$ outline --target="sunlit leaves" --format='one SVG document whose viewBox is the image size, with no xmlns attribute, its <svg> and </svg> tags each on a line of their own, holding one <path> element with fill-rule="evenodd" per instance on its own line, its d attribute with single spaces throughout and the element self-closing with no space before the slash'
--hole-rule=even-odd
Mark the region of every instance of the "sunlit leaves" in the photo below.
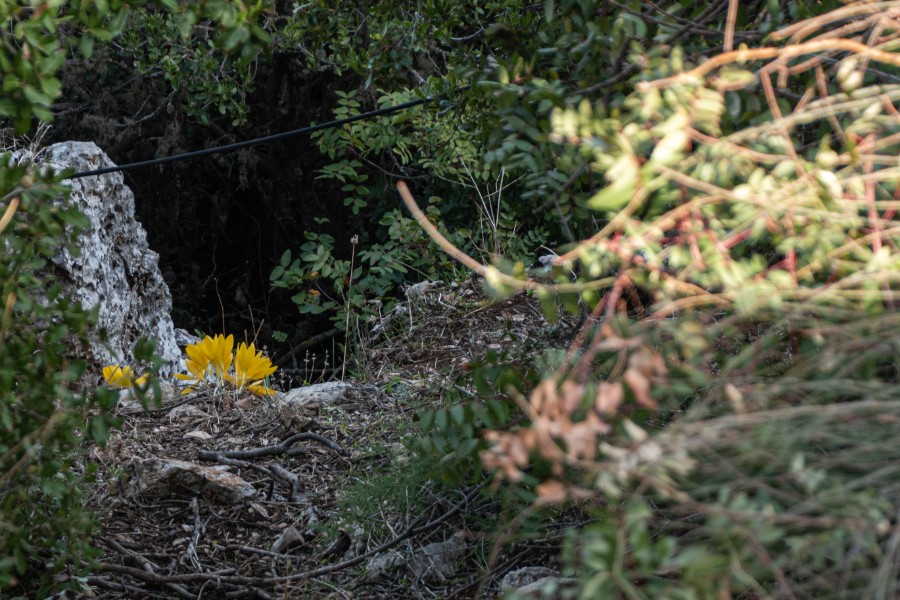
<svg viewBox="0 0 900 600">
<path fill-rule="evenodd" d="M 640 170 L 636 157 L 624 153 L 607 171 L 607 177 L 610 182 L 609 185 L 599 191 L 587 201 L 587 205 L 591 208 L 598 211 L 617 211 L 625 207 L 635 194 L 640 180 Z"/>
</svg>

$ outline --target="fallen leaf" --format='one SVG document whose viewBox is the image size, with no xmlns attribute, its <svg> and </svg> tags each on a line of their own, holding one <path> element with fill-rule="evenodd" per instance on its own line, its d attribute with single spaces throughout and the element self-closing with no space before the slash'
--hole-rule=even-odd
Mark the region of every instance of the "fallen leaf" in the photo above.
<svg viewBox="0 0 900 600">
<path fill-rule="evenodd" d="M 265 507 L 258 503 L 254 502 L 250 502 L 249 506 L 251 510 L 255 512 L 264 519 L 268 519 L 269 515 Z"/>
<path fill-rule="evenodd" d="M 591 424 L 586 421 L 573 425 L 563 437 L 567 453 L 571 457 L 575 459 L 593 460 L 596 456 L 597 450 L 597 441 Z"/>
</svg>

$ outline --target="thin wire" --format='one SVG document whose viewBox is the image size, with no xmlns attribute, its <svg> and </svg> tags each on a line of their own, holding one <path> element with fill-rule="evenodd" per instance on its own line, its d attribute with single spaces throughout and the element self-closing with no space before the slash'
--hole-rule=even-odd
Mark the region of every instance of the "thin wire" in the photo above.
<svg viewBox="0 0 900 600">
<path fill-rule="evenodd" d="M 219 153 L 229 152 L 249 147 L 339 126 L 358 121 L 402 111 L 431 101 L 432 97 L 426 97 L 365 113 L 323 123 L 302 128 L 226 145 L 122 165 L 92 170 L 76 172 L 65 179 L 74 179 L 116 172 L 124 172 L 152 166 L 192 159 Z"/>
</svg>

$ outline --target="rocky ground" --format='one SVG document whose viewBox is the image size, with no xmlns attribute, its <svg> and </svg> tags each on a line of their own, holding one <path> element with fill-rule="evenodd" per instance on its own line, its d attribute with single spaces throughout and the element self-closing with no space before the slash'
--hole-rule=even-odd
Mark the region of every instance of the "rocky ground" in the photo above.
<svg viewBox="0 0 900 600">
<path fill-rule="evenodd" d="M 181 395 L 170 389 L 159 408 L 146 412 L 126 398 L 119 408 L 122 423 L 105 447 L 90 450 L 99 472 L 87 502 L 100 513 L 96 544 L 104 551 L 87 583 L 97 598 L 491 598 L 554 574 L 565 519 L 559 521 L 560 529 L 525 538 L 504 525 L 496 495 L 485 494 L 485 484 L 441 485 L 434 480 L 433 461 L 416 453 L 416 413 L 445 403 L 448 389 L 473 393 L 464 372 L 490 350 L 518 355 L 549 347 L 565 347 L 577 324 L 573 321 L 551 324 L 544 320 L 537 299 L 523 294 L 504 301 L 490 301 L 473 281 L 458 285 L 420 285 L 409 290 L 407 303 L 375 327 L 348 360 L 348 377 L 269 398 L 237 397 L 230 393 Z M 553 587 L 553 579 L 543 579 L 536 587 Z"/>
</svg>

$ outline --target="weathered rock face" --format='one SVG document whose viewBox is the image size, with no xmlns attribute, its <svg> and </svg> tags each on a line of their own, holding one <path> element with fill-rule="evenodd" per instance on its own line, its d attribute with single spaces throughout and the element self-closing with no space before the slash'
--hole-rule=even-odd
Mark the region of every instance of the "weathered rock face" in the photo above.
<svg viewBox="0 0 900 600">
<path fill-rule="evenodd" d="M 92 224 L 79 238 L 80 256 L 65 252 L 53 262 L 67 280 L 67 292 L 86 307 L 99 306 L 98 328 L 106 331 L 107 340 L 93 339 L 85 357 L 91 371 L 98 373 L 102 366 L 113 363 L 132 364 L 135 342 L 142 336 L 156 339 L 156 353 L 170 364 L 162 369 L 161 376 L 170 375 L 181 354 L 175 340 L 174 327 L 171 318 L 171 295 L 158 267 L 158 255 L 149 248 L 143 227 L 135 220 L 134 195 L 125 184 L 121 172 L 66 181 L 72 189 L 70 202 L 88 216 Z M 40 164 L 50 164 L 56 170 L 71 168 L 79 171 L 115 166 L 108 156 L 92 142 L 65 142 L 53 145 L 39 152 L 34 161 Z"/>
<path fill-rule="evenodd" d="M 149 458 L 136 464 L 134 477 L 128 482 L 126 488 L 130 495 L 156 497 L 182 492 L 201 496 L 212 502 L 229 504 L 255 497 L 256 489 L 249 483 L 222 467 L 207 467 L 184 461 L 172 459 Z"/>
</svg>

